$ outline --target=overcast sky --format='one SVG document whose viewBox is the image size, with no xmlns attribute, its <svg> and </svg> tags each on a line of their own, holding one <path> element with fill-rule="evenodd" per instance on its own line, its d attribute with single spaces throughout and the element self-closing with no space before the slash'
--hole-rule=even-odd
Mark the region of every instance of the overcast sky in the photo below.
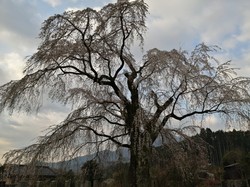
<svg viewBox="0 0 250 187">
<path fill-rule="evenodd" d="M 149 7 L 149 13 L 147 23 L 148 31 L 145 37 L 145 50 L 155 47 L 168 50 L 175 48 L 187 49 L 189 51 L 195 47 L 199 43 L 203 42 L 209 45 L 217 45 L 223 49 L 218 54 L 218 58 L 223 62 L 231 60 L 234 67 L 241 68 L 238 72 L 239 75 L 250 76 L 250 0 L 153 0 L 145 0 Z M 116 1 L 108 0 L 0 0 L 0 85 L 14 79 L 20 79 L 22 76 L 22 70 L 25 64 L 25 58 L 35 52 L 39 42 L 37 38 L 41 24 L 45 19 L 54 14 L 61 13 L 66 10 L 90 7 L 95 8 L 99 8 L 108 3 Z M 67 108 L 57 104 L 49 103 L 45 101 L 45 105 L 37 115 L 27 115 L 23 113 L 15 114 L 11 116 L 6 112 L 0 114 L 0 156 L 5 152 L 11 149 L 21 148 L 35 141 L 36 137 L 43 134 L 45 129 L 50 125 L 58 123 L 66 117 Z M 206 120 L 208 127 L 214 130 L 226 128 L 215 118 L 212 117 Z"/>
</svg>

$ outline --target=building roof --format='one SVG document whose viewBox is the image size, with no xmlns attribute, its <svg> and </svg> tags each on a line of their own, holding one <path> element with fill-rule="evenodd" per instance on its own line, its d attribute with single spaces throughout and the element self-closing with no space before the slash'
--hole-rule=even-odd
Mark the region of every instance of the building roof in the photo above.
<svg viewBox="0 0 250 187">
<path fill-rule="evenodd" d="M 35 168 L 31 169 L 26 165 L 9 165 L 6 167 L 7 171 L 7 175 L 12 176 L 17 176 L 17 175 L 21 176 L 30 175 L 34 175 L 50 177 L 55 177 L 57 175 L 54 170 L 47 166 L 36 166 Z"/>
</svg>

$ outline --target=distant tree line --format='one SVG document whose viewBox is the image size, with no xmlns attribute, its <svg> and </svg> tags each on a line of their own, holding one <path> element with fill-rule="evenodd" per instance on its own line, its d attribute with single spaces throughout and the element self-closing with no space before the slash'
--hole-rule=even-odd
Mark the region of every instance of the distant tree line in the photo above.
<svg viewBox="0 0 250 187">
<path fill-rule="evenodd" d="M 248 179 L 250 176 L 250 131 L 223 131 L 221 130 L 213 132 L 210 128 L 201 129 L 200 133 L 190 138 L 190 141 L 194 142 L 192 149 L 188 148 L 189 144 L 187 143 L 188 139 L 179 142 L 175 148 L 169 149 L 165 147 L 167 145 L 160 146 L 155 149 L 154 155 L 151 165 L 150 171 L 153 178 L 152 182 L 152 186 L 187 186 L 185 187 L 200 186 L 212 186 L 217 184 L 216 182 L 220 183 L 223 178 L 224 166 L 236 163 L 240 164 L 240 167 Z M 109 167 L 105 170 L 105 177 L 114 179 L 115 185 L 127 187 L 128 185 L 127 180 L 128 164 L 124 164 L 120 163 Z M 201 180 L 198 172 L 203 171 L 214 174 L 214 179 L 209 181 L 209 178 Z M 195 144 L 204 145 L 202 146 L 195 146 Z M 182 150 L 181 154 L 178 153 L 178 150 Z"/>
<path fill-rule="evenodd" d="M 227 132 L 221 130 L 214 132 L 211 129 L 207 128 L 205 129 L 201 129 L 200 136 L 207 144 L 208 154 L 210 163 L 214 165 L 221 165 L 223 164 L 223 160 L 224 156 L 230 152 L 235 151 L 241 152 L 246 155 L 250 153 L 250 131 L 237 131 L 235 130 Z"/>
</svg>

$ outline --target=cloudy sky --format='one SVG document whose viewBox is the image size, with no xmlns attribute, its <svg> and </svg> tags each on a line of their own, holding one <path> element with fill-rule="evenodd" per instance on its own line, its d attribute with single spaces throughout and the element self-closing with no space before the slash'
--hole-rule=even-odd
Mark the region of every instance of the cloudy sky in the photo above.
<svg viewBox="0 0 250 187">
<path fill-rule="evenodd" d="M 238 75 L 250 76 L 250 0 L 184 0 L 145 0 L 149 7 L 149 12 L 147 24 L 148 31 L 145 37 L 145 50 L 155 47 L 168 50 L 175 48 L 187 49 L 189 51 L 195 47 L 199 43 L 203 42 L 209 45 L 217 45 L 222 48 L 217 57 L 223 62 L 231 59 L 233 66 L 239 68 Z M 61 13 L 66 10 L 79 9 L 88 7 L 99 8 L 110 2 L 116 2 L 111 0 L 0 0 L 0 85 L 12 80 L 22 78 L 22 70 L 25 64 L 26 57 L 35 52 L 39 42 L 37 38 L 41 24 L 45 19 L 54 14 Z M 38 114 L 28 115 L 24 113 L 14 114 L 10 116 L 7 111 L 0 114 L 0 156 L 5 152 L 11 149 L 20 148 L 26 146 L 35 141 L 35 138 L 43 133 L 47 126 L 60 122 L 65 117 L 68 109 L 58 104 L 45 102 L 44 106 Z M 214 118 L 208 118 L 207 122 L 212 130 L 220 129 L 226 129 Z M 0 158 L 0 163 L 3 162 Z"/>
</svg>

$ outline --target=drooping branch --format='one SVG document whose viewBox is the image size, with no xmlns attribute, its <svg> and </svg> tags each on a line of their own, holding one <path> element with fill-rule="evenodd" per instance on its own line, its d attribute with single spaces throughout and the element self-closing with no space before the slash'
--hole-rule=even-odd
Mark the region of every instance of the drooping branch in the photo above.
<svg viewBox="0 0 250 187">
<path fill-rule="evenodd" d="M 82 130 L 87 129 L 94 133 L 94 134 L 98 136 L 108 138 L 106 139 L 110 140 L 117 145 L 121 147 L 131 148 L 130 147 L 130 145 L 129 144 L 125 144 L 120 142 L 116 140 L 116 138 L 123 137 L 128 135 L 128 133 L 121 134 L 113 136 L 102 133 L 97 132 L 97 131 L 92 128 L 88 126 L 81 126 L 84 127 Z"/>
</svg>

